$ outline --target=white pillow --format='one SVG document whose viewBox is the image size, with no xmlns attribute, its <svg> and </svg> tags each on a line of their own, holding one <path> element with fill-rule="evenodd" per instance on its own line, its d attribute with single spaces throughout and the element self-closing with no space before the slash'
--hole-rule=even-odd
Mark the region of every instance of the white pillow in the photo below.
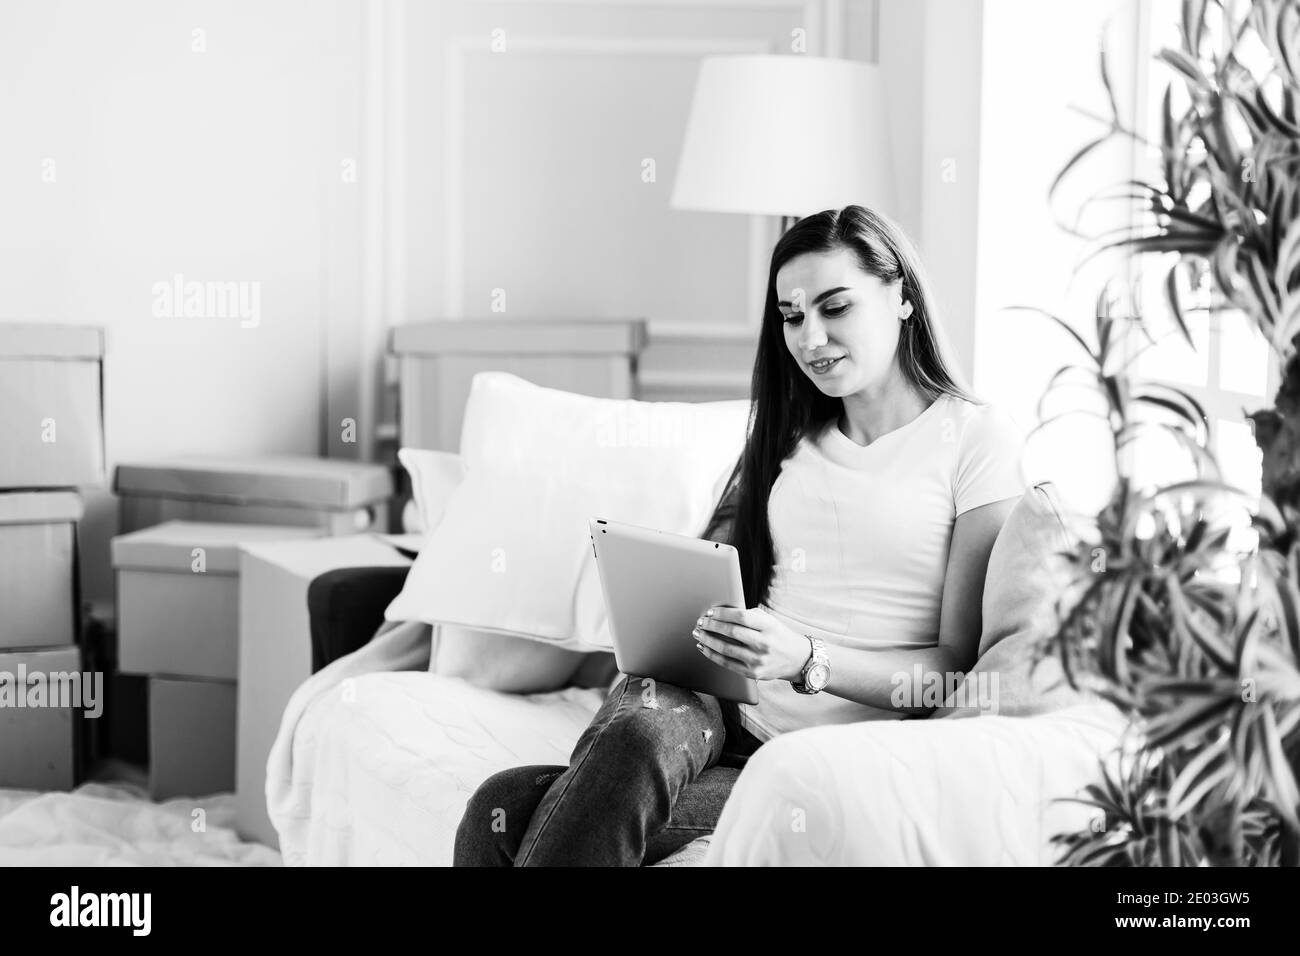
<svg viewBox="0 0 1300 956">
<path fill-rule="evenodd" d="M 410 477 L 415 514 L 413 522 L 403 515 L 403 527 L 408 532 L 426 532 L 437 526 L 440 521 L 447 501 L 462 479 L 465 471 L 463 461 L 457 453 L 424 449 L 403 448 L 398 451 L 398 459 Z"/>
<path fill-rule="evenodd" d="M 435 625 L 432 629 L 429 671 L 444 676 L 460 678 L 475 686 L 507 693 L 536 693 L 563 688 L 589 656 L 550 645 L 451 625 Z M 440 523 L 450 496 L 463 478 L 465 471 L 463 461 L 457 453 L 404 447 L 398 451 L 398 459 L 409 475 L 412 491 L 410 514 L 403 517 L 409 538 L 423 538 Z"/>
<path fill-rule="evenodd" d="M 589 397 L 537 386 L 505 372 L 480 372 L 473 378 L 462 430 L 461 451 L 465 475 L 449 499 L 440 523 L 429 534 L 401 592 L 386 611 L 386 619 L 450 624 L 544 641 L 573 650 L 594 651 L 610 649 L 609 629 L 587 527 L 588 517 L 596 516 L 681 534 L 700 535 L 715 506 L 718 492 L 743 448 L 749 416 L 749 401 L 706 403 L 653 403 Z"/>
</svg>

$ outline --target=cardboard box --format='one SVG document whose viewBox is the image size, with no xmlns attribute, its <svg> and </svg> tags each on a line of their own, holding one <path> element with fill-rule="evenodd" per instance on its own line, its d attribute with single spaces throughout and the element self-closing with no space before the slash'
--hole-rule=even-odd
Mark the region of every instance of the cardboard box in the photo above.
<svg viewBox="0 0 1300 956">
<path fill-rule="evenodd" d="M 83 766 L 93 767 L 98 760 L 115 759 L 144 768 L 148 763 L 148 677 L 139 675 L 125 675 L 119 672 L 117 661 L 117 637 L 115 620 L 105 607 L 88 613 L 80 642 L 85 670 L 102 672 L 104 683 L 104 701 L 102 714 L 98 719 L 83 721 Z"/>
<path fill-rule="evenodd" d="M 102 331 L 95 327 L 28 323 L 0 323 L 0 449 L 0 488 L 62 488 L 103 485 L 105 478 L 101 365 L 104 348 Z"/>
<path fill-rule="evenodd" d="M 638 358 L 647 343 L 646 321 L 639 319 L 557 320 L 488 319 L 443 320 L 402 325 L 392 330 L 389 350 L 399 358 L 400 444 L 404 447 L 459 452 L 462 422 L 474 374 L 487 370 L 507 371 L 542 386 L 599 397 L 632 398 L 636 396 L 636 370 Z"/>
<path fill-rule="evenodd" d="M 232 458 L 196 457 L 149 463 L 119 464 L 113 486 L 120 499 L 120 531 L 127 532 L 174 520 L 216 523 L 267 524 L 316 528 L 334 536 L 371 530 L 388 531 L 388 501 L 394 489 L 391 471 L 384 466 L 350 461 L 300 457 Z"/>
<path fill-rule="evenodd" d="M 82 712 L 93 714 L 103 689 L 81 672 L 81 654 L 76 646 L 9 652 L 0 652 L 0 788 L 43 790 L 69 790 L 76 784 L 79 765 L 79 735 Z M 75 680 L 62 680 L 64 676 L 77 675 Z"/>
<path fill-rule="evenodd" d="M 242 545 L 260 541 L 314 538 L 324 533 L 319 529 L 272 526 L 170 522 L 112 539 L 112 563 L 117 575 L 118 667 L 124 673 L 234 680 L 238 675 L 239 550 Z"/>
<path fill-rule="evenodd" d="M 236 690 L 233 682 L 192 680 L 152 677 L 150 681 L 149 709 L 150 749 L 149 789 L 152 799 L 163 800 L 182 796 L 197 797 L 233 791 L 235 774 Z"/>
<path fill-rule="evenodd" d="M 394 548 L 368 534 L 307 541 L 260 543 L 247 546 L 241 553 L 240 594 L 237 773 L 236 777 L 236 823 L 240 835 L 276 848 L 279 838 L 267 815 L 265 781 L 268 758 L 290 696 L 312 674 L 312 652 L 306 592 L 313 579 L 331 570 L 349 567 L 409 566 L 411 562 Z"/>
<path fill-rule="evenodd" d="M 79 494 L 69 491 L 27 491 L 19 492 L 0 492 L 0 649 L 71 645 L 77 637 L 75 570 L 76 522 L 82 517 L 83 507 Z"/>
</svg>

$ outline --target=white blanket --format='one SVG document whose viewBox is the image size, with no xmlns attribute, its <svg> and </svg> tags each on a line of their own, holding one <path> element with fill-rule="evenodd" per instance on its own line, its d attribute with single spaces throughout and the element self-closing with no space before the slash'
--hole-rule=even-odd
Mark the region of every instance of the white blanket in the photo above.
<svg viewBox="0 0 1300 956">
<path fill-rule="evenodd" d="M 268 762 L 267 801 L 285 863 L 292 865 L 450 865 L 456 830 L 470 795 L 488 777 L 500 770 L 526 764 L 565 765 L 574 744 L 604 698 L 603 690 L 570 688 L 554 693 L 530 695 L 504 694 L 477 688 L 460 679 L 427 673 L 430 640 L 426 625 L 398 623 L 353 654 L 334 662 L 304 683 L 290 700 Z"/>
<path fill-rule="evenodd" d="M 141 788 L 128 784 L 88 783 L 69 793 L 0 790 L 0 866 L 278 866 L 280 857 L 269 847 L 241 841 L 234 831 L 234 805 L 231 793 L 199 798 L 180 798 L 160 803 L 152 802 Z"/>
</svg>

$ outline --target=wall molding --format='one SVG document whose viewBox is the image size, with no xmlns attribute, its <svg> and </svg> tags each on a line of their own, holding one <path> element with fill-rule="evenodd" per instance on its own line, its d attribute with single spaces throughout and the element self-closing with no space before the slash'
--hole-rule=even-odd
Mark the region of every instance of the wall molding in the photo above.
<svg viewBox="0 0 1300 956">
<path fill-rule="evenodd" d="M 465 66 L 468 56 L 491 55 L 490 38 L 480 35 L 458 35 L 448 38 L 444 46 L 443 165 L 442 191 L 445 208 L 442 235 L 444 269 L 443 310 L 445 319 L 464 316 L 464 214 L 463 193 L 465 130 Z M 662 56 L 698 56 L 772 52 L 772 43 L 765 39 L 675 37 L 651 38 L 630 36 L 510 35 L 509 49 L 535 55 Z M 747 317 L 738 327 L 757 328 L 761 315 L 769 253 L 774 237 L 774 220 L 764 216 L 749 216 L 747 263 Z"/>
<path fill-rule="evenodd" d="M 359 308 L 354 312 L 323 302 L 325 368 L 330 376 L 324 385 L 323 452 L 373 461 L 377 451 L 386 383 L 385 358 L 388 329 L 406 321 L 406 84 L 404 47 L 407 0 L 365 0 L 360 15 L 361 87 L 356 160 L 360 219 Z M 339 414 L 357 419 L 357 443 L 344 445 L 339 440 Z"/>
</svg>

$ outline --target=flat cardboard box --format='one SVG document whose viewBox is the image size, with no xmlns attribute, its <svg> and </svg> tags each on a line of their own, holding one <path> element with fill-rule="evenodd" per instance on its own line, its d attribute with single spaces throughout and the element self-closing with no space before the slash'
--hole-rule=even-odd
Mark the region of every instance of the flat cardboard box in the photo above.
<svg viewBox="0 0 1300 956">
<path fill-rule="evenodd" d="M 312 673 L 310 625 L 306 594 L 311 581 L 330 570 L 350 567 L 409 566 L 411 561 L 390 545 L 368 534 L 314 540 L 261 543 L 245 546 L 240 556 L 240 596 L 237 772 L 236 777 L 236 825 L 241 836 L 277 848 L 279 838 L 267 815 L 265 782 L 268 758 L 290 696 Z"/>
<path fill-rule="evenodd" d="M 113 486 L 119 497 L 119 526 L 123 533 L 174 520 L 215 523 L 270 524 L 319 528 L 326 534 L 337 535 L 387 529 L 389 500 L 395 491 L 391 472 L 386 466 L 350 461 L 304 457 L 222 458 L 205 456 L 118 465 Z"/>
<path fill-rule="evenodd" d="M 0 323 L 0 449 L 0 488 L 65 488 L 103 485 L 106 474 L 103 431 L 102 381 L 103 333 L 96 327 L 32 323 Z"/>
<path fill-rule="evenodd" d="M 0 653 L 0 788 L 35 790 L 69 790 L 76 784 L 79 764 L 79 730 L 82 715 L 92 716 L 102 690 L 92 684 L 82 689 L 86 676 L 81 671 L 81 654 L 76 646 Z M 79 675 L 75 682 L 50 681 L 51 675 Z M 35 696 L 37 680 L 45 684 L 43 699 Z M 74 699 L 65 696 L 64 690 L 75 691 Z"/>
<path fill-rule="evenodd" d="M 234 682 L 151 677 L 149 687 L 150 766 L 149 771 L 149 792 L 154 800 L 188 797 L 200 798 L 211 794 L 231 792 L 235 786 L 236 691 Z"/>
<path fill-rule="evenodd" d="M 76 524 L 84 510 L 79 494 L 69 491 L 0 492 L 0 649 L 48 647 L 73 644 L 77 635 L 75 569 Z"/>
<path fill-rule="evenodd" d="M 389 351 L 398 358 L 400 441 L 402 447 L 457 452 L 472 379 L 479 372 L 492 370 L 510 372 L 538 385 L 599 397 L 632 398 L 636 395 L 636 369 L 639 356 L 647 344 L 647 325 L 644 319 L 544 319 L 524 320 L 494 318 L 466 320 L 442 320 L 401 325 L 392 330 Z"/>
<path fill-rule="evenodd" d="M 239 549 L 243 544 L 279 540 L 297 540 L 320 537 L 321 529 L 272 526 L 171 522 L 117 537 L 112 540 L 112 563 L 117 575 L 118 664 L 120 672 L 232 681 L 238 677 L 239 584 Z"/>
</svg>

